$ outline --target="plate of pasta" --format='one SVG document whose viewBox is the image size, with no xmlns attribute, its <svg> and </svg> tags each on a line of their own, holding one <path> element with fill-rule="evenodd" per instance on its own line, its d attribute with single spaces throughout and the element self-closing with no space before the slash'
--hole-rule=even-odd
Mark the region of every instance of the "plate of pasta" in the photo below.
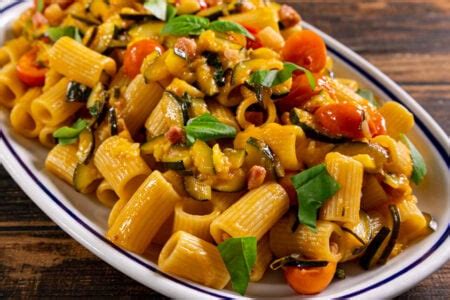
<svg viewBox="0 0 450 300">
<path fill-rule="evenodd" d="M 31 199 L 66 232 L 107 263 L 150 288 L 171 297 L 234 298 L 241 297 L 287 298 L 297 296 L 332 298 L 369 297 L 392 297 L 417 283 L 448 261 L 449 234 L 448 137 L 430 116 L 396 84 L 354 52 L 304 21 L 292 7 L 268 1 L 250 0 L 225 1 L 173 0 L 37 0 L 12 2 L 0 6 L 0 155 L 2 164 Z"/>
</svg>

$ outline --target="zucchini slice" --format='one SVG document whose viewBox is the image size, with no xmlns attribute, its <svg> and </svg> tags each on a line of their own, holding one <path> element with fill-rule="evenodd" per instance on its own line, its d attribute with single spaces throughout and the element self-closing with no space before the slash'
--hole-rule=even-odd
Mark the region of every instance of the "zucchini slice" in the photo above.
<svg viewBox="0 0 450 300">
<path fill-rule="evenodd" d="M 194 165 L 200 173 L 207 175 L 214 175 L 215 173 L 213 159 L 213 154 L 212 150 L 204 141 L 200 140 L 196 140 L 194 144 L 192 145 L 191 150 L 191 154 L 193 161 Z"/>
<path fill-rule="evenodd" d="M 115 108 L 111 107 L 108 111 L 108 121 L 110 128 L 110 132 L 111 136 L 117 135 L 118 133 L 118 123 L 117 116 Z"/>
<path fill-rule="evenodd" d="M 249 167 L 255 165 L 259 165 L 264 167 L 271 174 L 275 177 L 285 177 L 285 172 L 278 158 L 272 151 L 268 145 L 264 142 L 255 138 L 251 137 L 247 141 L 245 147 L 246 155 L 246 162 Z"/>
<path fill-rule="evenodd" d="M 215 5 L 217 6 L 208 7 L 210 8 L 200 10 L 196 15 L 202 17 L 208 18 L 211 21 L 217 20 L 220 17 L 224 16 L 224 6 L 222 5 Z"/>
<path fill-rule="evenodd" d="M 168 169 L 181 170 L 185 170 L 191 165 L 191 161 L 190 150 L 188 147 L 179 146 L 175 145 L 170 147 L 167 153 L 164 154 L 161 160 L 164 167 Z"/>
<path fill-rule="evenodd" d="M 90 159 L 93 153 L 95 146 L 95 138 L 93 133 L 91 129 L 87 128 L 86 128 L 79 134 L 78 139 L 78 149 L 76 154 L 78 158 L 79 163 L 87 163 Z"/>
<path fill-rule="evenodd" d="M 98 171 L 92 162 L 88 164 L 81 163 L 76 166 L 73 177 L 73 185 L 76 191 L 86 194 L 93 192 L 101 182 L 102 178 L 101 174 Z"/>
<path fill-rule="evenodd" d="M 400 214 L 398 209 L 396 205 L 389 205 L 389 209 L 392 217 L 392 232 L 391 232 L 389 240 L 380 257 L 378 261 L 378 264 L 385 264 L 393 250 L 399 235 L 401 219 L 400 221 Z"/>
<path fill-rule="evenodd" d="M 228 159 L 230 163 L 230 168 L 232 169 L 236 169 L 241 168 L 245 161 L 245 150 L 239 149 L 225 148 L 223 152 Z"/>
<path fill-rule="evenodd" d="M 301 127 L 307 137 L 322 142 L 336 144 L 346 142 L 350 140 L 346 138 L 341 136 L 332 136 L 324 133 L 319 130 L 315 124 L 313 117 L 313 115 L 306 111 L 296 108 L 295 108 L 290 111 L 290 119 L 293 124 Z"/>
<path fill-rule="evenodd" d="M 387 161 L 389 157 L 389 154 L 387 150 L 378 144 L 373 143 L 355 142 L 349 142 L 351 143 L 346 143 L 336 146 L 333 150 L 334 152 L 338 152 L 344 155 L 351 156 L 362 154 L 366 154 L 373 158 L 376 166 L 376 171 L 379 171 Z"/>
<path fill-rule="evenodd" d="M 168 143 L 168 141 L 165 137 L 164 134 L 151 138 L 151 139 L 145 143 L 141 145 L 141 153 L 144 154 L 153 154 L 155 150 L 155 148 Z"/>
<path fill-rule="evenodd" d="M 97 52 L 102 53 L 107 50 L 114 37 L 116 30 L 114 23 L 110 22 L 106 22 L 98 26 L 96 34 L 93 40 L 90 44 L 90 48 Z"/>
<path fill-rule="evenodd" d="M 360 222 L 354 225 L 344 224 L 342 227 L 343 230 L 348 232 L 350 233 L 364 245 L 368 244 L 371 238 L 372 234 L 372 229 L 370 225 L 370 219 L 368 215 L 364 211 L 360 211 L 359 216 Z"/>
<path fill-rule="evenodd" d="M 188 176 L 184 178 L 184 186 L 187 193 L 192 197 L 197 200 L 210 200 L 211 198 L 212 191 L 211 190 L 211 186 L 207 184 L 192 176 Z"/>
<path fill-rule="evenodd" d="M 369 244 L 366 249 L 360 260 L 360 264 L 363 268 L 367 270 L 374 265 L 375 265 L 376 261 L 377 253 L 380 253 L 382 246 L 384 242 L 388 237 L 391 231 L 388 227 L 384 226 L 383 226 Z"/>
<path fill-rule="evenodd" d="M 103 116 L 104 109 L 106 106 L 107 97 L 107 93 L 103 84 L 99 82 L 93 89 L 87 101 L 86 106 L 89 111 L 90 115 L 94 117 L 96 121 L 100 121 L 102 114 Z"/>
<path fill-rule="evenodd" d="M 87 87 L 87 86 L 82 84 L 75 81 L 70 81 L 67 87 L 66 97 L 66 101 L 69 102 L 87 102 L 91 92 L 91 88 Z"/>
<path fill-rule="evenodd" d="M 178 101 L 171 93 L 167 92 L 165 92 L 162 99 L 161 100 L 162 109 L 164 114 L 166 123 L 170 126 L 175 125 L 181 127 L 185 124 L 185 118 L 181 105 Z"/>
<path fill-rule="evenodd" d="M 228 178 L 224 179 L 217 177 L 215 179 L 212 185 L 212 188 L 217 191 L 226 192 L 235 192 L 242 191 L 246 186 L 246 173 L 241 169 L 230 170 Z"/>
<path fill-rule="evenodd" d="M 158 20 L 156 17 L 149 13 L 139 12 L 135 12 L 129 11 L 131 12 L 123 12 L 119 13 L 119 15 L 123 20 L 138 21 L 138 22 L 152 20 Z"/>
</svg>

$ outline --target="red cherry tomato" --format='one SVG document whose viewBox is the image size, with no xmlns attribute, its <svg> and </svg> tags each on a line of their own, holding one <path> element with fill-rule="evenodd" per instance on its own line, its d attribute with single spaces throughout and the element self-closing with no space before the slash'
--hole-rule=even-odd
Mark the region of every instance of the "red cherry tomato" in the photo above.
<svg viewBox="0 0 450 300">
<path fill-rule="evenodd" d="M 386 133 L 386 129 L 385 120 L 381 113 L 376 110 L 371 110 L 369 112 L 368 111 L 369 119 L 368 123 L 370 132 L 373 137 L 375 136 L 382 135 Z"/>
<path fill-rule="evenodd" d="M 313 72 L 319 72 L 326 66 L 326 47 L 324 42 L 320 36 L 313 32 L 308 30 L 303 30 L 291 35 L 287 40 L 281 52 L 283 59 L 304 67 Z"/>
<path fill-rule="evenodd" d="M 299 107 L 302 105 L 314 95 L 318 93 L 318 89 L 312 90 L 308 80 L 305 74 L 301 73 L 302 74 L 294 74 L 291 89 L 288 95 L 276 102 L 278 109 L 282 112 L 289 111 L 295 107 Z M 317 82 L 318 74 L 313 74 L 316 79 L 316 84 Z"/>
<path fill-rule="evenodd" d="M 38 50 L 37 48 L 34 48 L 24 54 L 19 60 L 16 67 L 17 73 L 20 80 L 24 83 L 29 86 L 43 86 L 45 82 L 45 76 L 48 69 L 44 67 L 39 66 L 36 61 Z"/>
<path fill-rule="evenodd" d="M 256 36 L 257 34 L 260 30 L 252 26 L 244 24 L 240 24 L 245 28 L 246 28 L 248 32 L 252 34 L 255 38 L 254 40 L 247 38 L 247 43 L 246 48 L 249 49 L 257 49 L 262 47 L 262 45 L 261 43 Z"/>
<path fill-rule="evenodd" d="M 124 56 L 124 70 L 127 75 L 132 78 L 139 74 L 142 63 L 146 56 L 156 50 L 162 53 L 165 49 L 158 42 L 152 39 L 144 39 L 136 42 L 130 45 L 127 49 Z"/>
<path fill-rule="evenodd" d="M 337 266 L 335 262 L 330 262 L 324 267 L 302 268 L 293 266 L 284 268 L 284 272 L 285 278 L 289 285 L 299 294 L 305 294 L 307 295 L 316 294 L 322 291 L 329 285 L 333 278 L 336 270 L 336 266 Z"/>
<path fill-rule="evenodd" d="M 322 106 L 315 111 L 314 115 L 317 122 L 323 130 L 332 135 L 340 135 L 351 138 L 362 138 L 363 136 L 361 125 L 363 118 L 363 112 L 354 105 L 349 103 L 334 103 Z"/>
</svg>

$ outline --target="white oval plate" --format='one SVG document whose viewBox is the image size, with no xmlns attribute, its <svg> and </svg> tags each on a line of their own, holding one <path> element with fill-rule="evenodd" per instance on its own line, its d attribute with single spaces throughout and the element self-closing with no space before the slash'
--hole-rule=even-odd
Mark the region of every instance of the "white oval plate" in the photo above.
<svg viewBox="0 0 450 300">
<path fill-rule="evenodd" d="M 415 191 L 422 209 L 432 214 L 438 223 L 438 230 L 423 240 L 407 249 L 384 266 L 364 272 L 355 265 L 346 266 L 347 276 L 345 280 L 335 281 L 317 297 L 326 298 L 382 298 L 395 296 L 416 284 L 444 264 L 449 258 L 449 223 L 450 217 L 448 175 L 448 138 L 443 131 L 436 123 L 409 95 L 377 69 L 351 50 L 312 26 L 304 23 L 304 27 L 318 33 L 325 39 L 330 54 L 334 59 L 337 74 L 358 80 L 365 86 L 375 91 L 381 99 L 389 99 L 402 103 L 416 116 L 416 126 L 410 136 L 424 156 L 429 170 L 426 180 Z M 104 238 L 108 210 L 92 199 L 77 193 L 69 186 L 45 170 L 43 166 L 47 151 L 36 142 L 24 138 L 16 134 L 11 130 L 7 111 L 3 109 L 0 113 L 0 158 L 5 168 L 24 191 L 50 218 L 75 239 L 100 258 L 127 275 L 154 290 L 171 297 L 188 298 L 237 298 L 237 294 L 229 290 L 215 290 L 160 272 L 156 264 L 145 258 L 120 249 Z M 268 272 L 262 282 L 250 285 L 247 293 L 247 297 L 258 297 L 281 298 L 298 297 L 284 282 L 279 273 Z M 0 8 L 0 46 L 8 35 L 9 25 L 30 3 L 14 2 Z"/>
</svg>

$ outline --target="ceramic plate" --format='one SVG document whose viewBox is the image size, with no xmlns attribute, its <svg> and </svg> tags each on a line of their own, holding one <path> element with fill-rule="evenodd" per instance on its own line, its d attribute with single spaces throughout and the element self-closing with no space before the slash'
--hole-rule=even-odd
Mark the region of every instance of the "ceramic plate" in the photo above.
<svg viewBox="0 0 450 300">
<path fill-rule="evenodd" d="M 421 209 L 432 214 L 438 223 L 437 231 L 406 250 L 383 266 L 364 272 L 355 265 L 346 266 L 347 276 L 345 280 L 335 281 L 317 297 L 330 298 L 354 297 L 363 298 L 381 298 L 394 296 L 410 288 L 443 265 L 449 258 L 450 241 L 448 240 L 450 213 L 448 177 L 448 138 L 443 131 L 429 115 L 407 94 L 397 85 L 372 65 L 346 47 L 309 24 L 304 23 L 304 27 L 320 34 L 326 41 L 329 53 L 334 58 L 337 75 L 356 79 L 363 85 L 373 90 L 382 99 L 389 99 L 403 104 L 415 115 L 416 125 L 410 137 L 425 157 L 429 172 L 423 183 L 415 190 Z M 157 265 L 148 259 L 128 252 L 117 247 L 104 238 L 108 210 L 92 199 L 77 193 L 70 187 L 44 169 L 44 162 L 47 151 L 35 141 L 26 139 L 16 134 L 11 130 L 7 110 L 0 110 L 0 157 L 3 165 L 23 190 L 50 218 L 75 239 L 100 258 L 127 275 L 154 290 L 171 297 L 179 297 L 236 298 L 237 294 L 229 290 L 214 290 L 159 271 Z M 258 297 L 281 298 L 298 297 L 284 282 L 279 273 L 268 272 L 262 282 L 250 285 L 247 293 L 247 297 Z M 30 3 L 2 1 L 0 9 L 0 45 L 8 36 L 8 29 L 11 23 Z"/>
</svg>

